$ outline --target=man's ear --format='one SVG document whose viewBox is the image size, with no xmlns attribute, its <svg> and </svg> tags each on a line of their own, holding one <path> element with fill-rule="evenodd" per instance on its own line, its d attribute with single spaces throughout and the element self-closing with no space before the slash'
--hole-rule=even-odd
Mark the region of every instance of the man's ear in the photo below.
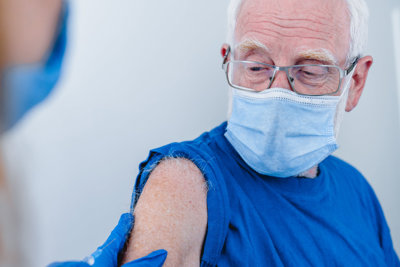
<svg viewBox="0 0 400 267">
<path fill-rule="evenodd" d="M 221 54 L 223 58 L 224 58 L 226 54 L 228 51 L 229 45 L 225 43 L 224 43 L 221 48 Z"/>
<path fill-rule="evenodd" d="M 349 89 L 349 93 L 346 107 L 346 111 L 349 112 L 354 109 L 357 105 L 363 91 L 367 78 L 369 70 L 373 62 L 373 58 L 370 56 L 365 56 L 360 59 L 357 64 L 352 77 L 351 84 Z"/>
</svg>

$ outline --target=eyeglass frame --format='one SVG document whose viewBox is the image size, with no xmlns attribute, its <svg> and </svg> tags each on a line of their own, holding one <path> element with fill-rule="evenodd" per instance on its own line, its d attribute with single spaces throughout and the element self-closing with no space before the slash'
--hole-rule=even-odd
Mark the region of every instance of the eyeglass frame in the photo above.
<svg viewBox="0 0 400 267">
<path fill-rule="evenodd" d="M 336 65 L 311 64 L 307 64 L 286 66 L 280 66 L 272 65 L 255 61 L 228 61 L 228 57 L 231 52 L 231 49 L 229 45 L 223 59 L 222 68 L 225 72 L 228 83 L 233 88 L 245 91 L 256 92 L 261 92 L 266 90 L 270 88 L 275 79 L 276 75 L 279 71 L 284 71 L 289 82 L 289 84 L 292 90 L 299 95 L 314 96 L 335 95 L 340 89 L 342 84 L 343 78 L 350 74 L 355 67 L 359 60 L 361 56 L 357 56 L 348 68 L 344 70 L 340 67 Z M 304 67 L 306 66 L 310 66 L 333 67 L 338 69 L 340 74 L 340 78 L 338 88 L 334 92 L 326 94 L 303 94 L 296 91 L 293 81 L 294 81 L 294 78 L 290 77 L 288 69 L 295 67 Z M 234 85 L 230 82 L 227 65 L 229 62 L 233 62 L 254 63 L 264 65 L 270 67 L 274 69 L 274 71 L 269 83 L 268 87 L 261 91 L 251 90 L 251 89 Z"/>
</svg>

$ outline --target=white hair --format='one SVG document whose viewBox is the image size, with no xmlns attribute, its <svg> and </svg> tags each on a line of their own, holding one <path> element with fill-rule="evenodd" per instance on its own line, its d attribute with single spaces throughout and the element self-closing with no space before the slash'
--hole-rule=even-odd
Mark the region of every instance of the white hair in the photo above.
<svg viewBox="0 0 400 267">
<path fill-rule="evenodd" d="M 367 42 L 368 34 L 368 22 L 369 12 L 368 7 L 365 0 L 346 0 L 348 7 L 348 11 L 350 19 L 350 43 L 349 50 L 347 56 L 348 61 L 353 59 L 354 57 L 362 55 L 365 51 Z M 238 14 L 244 0 L 230 0 L 227 15 L 228 21 L 227 42 L 233 45 L 235 40 L 234 31 L 235 33 L 236 22 Z"/>
</svg>

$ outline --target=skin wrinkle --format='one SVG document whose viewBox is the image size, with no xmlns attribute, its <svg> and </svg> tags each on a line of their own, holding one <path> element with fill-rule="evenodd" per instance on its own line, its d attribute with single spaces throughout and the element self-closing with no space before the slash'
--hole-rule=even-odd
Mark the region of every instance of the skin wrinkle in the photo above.
<svg viewBox="0 0 400 267">
<path fill-rule="evenodd" d="M 316 12 L 312 13 L 310 12 L 308 13 L 317 19 L 313 20 L 311 19 L 313 18 L 305 18 L 297 17 L 299 18 L 287 17 L 281 17 L 279 13 L 275 12 L 270 12 L 271 16 L 272 17 L 276 20 L 285 21 L 297 21 L 301 22 L 306 21 L 312 21 L 314 24 L 325 25 L 329 24 L 329 21 L 335 16 L 326 16 L 330 14 L 328 13 L 324 13 L 324 16 L 320 16 L 319 14 L 324 12 L 323 11 L 319 11 L 321 12 Z M 327 23 L 324 23 L 324 21 L 327 21 Z"/>
<path fill-rule="evenodd" d="M 309 12 L 307 16 L 307 18 L 297 17 L 281 17 L 279 13 L 273 12 L 266 13 L 266 12 L 258 14 L 254 14 L 251 16 L 255 17 L 255 15 L 259 15 L 263 17 L 266 17 L 271 18 L 270 21 L 273 21 L 278 24 L 281 23 L 281 24 L 287 22 L 296 22 L 296 26 L 299 23 L 307 22 L 311 22 L 314 26 L 317 25 L 325 26 L 330 24 L 332 18 L 335 18 L 332 16 L 328 17 L 326 16 L 319 16 L 319 13 L 323 12 L 325 11 L 321 11 L 321 12 L 313 13 Z M 253 17 L 247 16 L 248 19 L 251 19 Z M 239 14 L 238 18 L 240 16 L 240 12 Z M 324 15 L 326 14 L 325 12 Z M 305 14 L 300 14 L 303 15 Z"/>
<path fill-rule="evenodd" d="M 325 49 L 310 49 L 308 50 L 302 51 L 296 56 L 301 60 L 307 60 L 307 59 L 320 61 L 327 65 L 337 65 L 337 60 L 331 52 Z M 236 46 L 235 50 L 239 51 L 240 55 L 246 54 L 246 55 L 256 51 L 261 51 L 266 54 L 271 50 L 263 44 L 257 40 L 253 39 L 246 39 L 240 43 Z"/>
<path fill-rule="evenodd" d="M 274 19 L 284 21 L 296 22 L 311 21 L 315 24 L 326 25 L 328 25 L 318 20 L 326 20 L 326 17 L 318 17 L 318 15 L 314 14 L 314 16 L 318 19 L 314 20 L 310 19 L 296 18 L 280 18 L 277 14 L 274 18 Z M 327 21 L 329 21 L 328 19 Z"/>
<path fill-rule="evenodd" d="M 329 26 L 330 20 L 325 18 L 321 19 L 318 15 L 309 14 L 307 18 L 283 18 L 278 15 L 274 13 L 270 14 L 268 13 L 260 14 L 249 16 L 242 18 L 239 13 L 238 20 L 243 19 L 243 24 L 250 23 L 255 19 L 256 19 L 255 23 L 259 23 L 261 24 L 265 23 L 269 23 L 276 26 L 290 28 L 301 28 L 312 29 L 314 30 L 316 25 L 324 26 Z M 335 30 L 337 25 L 334 26 L 336 27 L 332 27 L 328 30 L 322 32 L 329 34 Z M 302 24 L 310 24 L 311 26 L 304 25 L 300 26 Z M 259 17 L 262 20 L 258 20 Z M 269 18 L 267 20 L 263 18 Z M 256 26 L 258 25 L 253 25 Z"/>
<path fill-rule="evenodd" d="M 271 24 L 278 27 L 285 29 L 303 29 L 308 31 L 320 33 L 329 35 L 328 36 L 328 37 L 332 37 L 335 35 L 329 32 L 321 31 L 306 27 L 301 27 L 283 26 L 275 23 L 269 22 L 264 22 L 263 24 L 264 28 L 262 28 L 263 34 L 265 30 L 268 30 L 273 32 L 279 35 L 286 37 L 308 38 L 324 40 L 326 40 L 325 38 L 317 37 L 312 34 L 312 33 L 308 36 L 301 35 L 295 36 L 297 35 L 286 34 L 281 31 L 273 31 L 269 26 L 268 28 L 266 24 Z M 254 23 L 248 22 L 249 25 L 263 23 L 261 22 L 252 22 Z"/>
<path fill-rule="evenodd" d="M 309 20 L 300 20 L 296 19 L 298 20 L 293 20 L 293 23 L 290 25 L 283 25 L 279 23 L 271 21 L 265 21 L 255 22 L 253 23 L 271 24 L 275 26 L 280 27 L 284 29 L 291 29 L 289 30 L 296 29 L 302 29 L 319 33 L 330 35 L 333 33 L 329 31 L 321 31 L 323 30 L 318 31 L 318 30 L 312 27 L 302 26 L 297 26 L 303 21 L 311 21 Z M 251 23 L 252 22 L 248 23 L 251 24 Z M 320 24 L 323 25 L 325 24 Z"/>
<path fill-rule="evenodd" d="M 302 39 L 300 38 L 305 38 L 309 39 L 325 41 L 325 39 L 324 38 L 314 37 L 312 36 L 296 35 L 283 34 L 282 32 L 278 31 L 274 31 L 270 29 L 267 29 L 271 32 L 274 33 L 276 38 L 279 39 L 281 37 L 292 37 Z M 262 33 L 262 31 L 258 31 L 257 32 L 256 30 L 251 32 L 255 33 Z M 251 33 L 250 31 L 249 33 Z"/>
<path fill-rule="evenodd" d="M 310 37 L 304 36 L 302 35 L 297 37 L 314 38 L 321 38 L 319 37 L 314 36 L 314 32 L 321 34 L 325 34 L 329 37 L 334 37 L 334 34 L 330 31 L 326 31 L 318 30 L 314 28 L 310 27 L 303 27 L 288 25 L 280 25 L 280 24 L 268 21 L 258 21 L 256 22 L 249 22 L 245 23 L 246 26 L 255 28 L 259 25 L 263 25 L 262 31 L 263 30 L 272 30 L 270 29 L 272 28 L 265 24 L 267 24 L 272 25 L 282 29 L 287 29 L 291 30 L 296 29 L 302 29 L 308 31 L 306 32 L 311 32 Z M 287 33 L 285 35 L 283 32 L 279 31 L 274 31 L 277 33 L 282 35 L 286 37 L 291 37 L 293 36 Z"/>
</svg>

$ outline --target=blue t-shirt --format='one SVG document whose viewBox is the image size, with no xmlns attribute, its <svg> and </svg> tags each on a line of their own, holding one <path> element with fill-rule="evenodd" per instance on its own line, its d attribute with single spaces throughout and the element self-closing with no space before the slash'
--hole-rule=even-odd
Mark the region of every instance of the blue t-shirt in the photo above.
<svg viewBox="0 0 400 267">
<path fill-rule="evenodd" d="M 224 136 L 227 123 L 223 124 L 192 141 L 171 144 L 151 151 L 148 159 L 140 165 L 140 172 L 136 182 L 132 203 L 132 210 L 137 201 L 151 171 L 164 157 L 183 157 L 192 160 L 202 172 L 209 186 L 207 198 L 208 216 L 208 226 L 200 266 L 388 266 L 400 266 L 399 260 L 393 248 L 390 232 L 379 203 L 371 187 L 360 173 L 350 165 L 332 156 L 320 163 L 318 177 L 311 179 L 294 177 L 278 178 L 259 174 L 250 168 L 241 158 Z"/>
</svg>

